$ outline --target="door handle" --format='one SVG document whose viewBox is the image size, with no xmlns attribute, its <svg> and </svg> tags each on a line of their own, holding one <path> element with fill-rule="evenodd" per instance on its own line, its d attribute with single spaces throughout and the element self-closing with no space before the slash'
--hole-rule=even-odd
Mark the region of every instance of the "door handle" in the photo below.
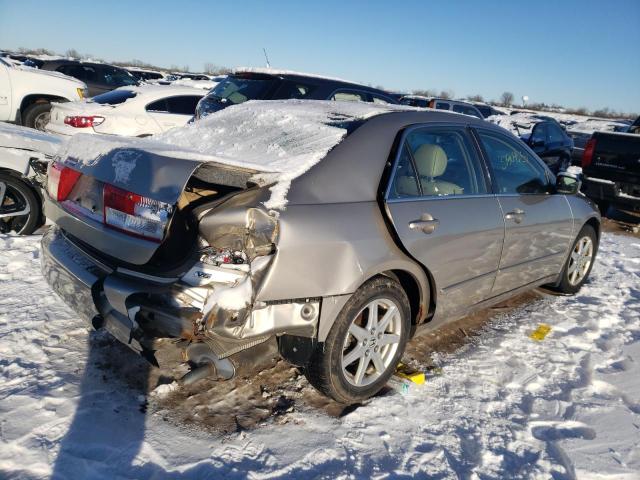
<svg viewBox="0 0 640 480">
<path fill-rule="evenodd" d="M 412 230 L 420 230 L 426 234 L 430 234 L 436 229 L 439 224 L 439 220 L 434 218 L 429 214 L 426 213 L 421 215 L 420 219 L 409 222 L 409 228 Z"/>
<path fill-rule="evenodd" d="M 508 220 L 514 220 L 515 223 L 521 223 L 525 214 L 526 214 L 524 210 L 517 208 L 516 209 L 512 211 L 505 214 L 504 218 Z"/>
</svg>

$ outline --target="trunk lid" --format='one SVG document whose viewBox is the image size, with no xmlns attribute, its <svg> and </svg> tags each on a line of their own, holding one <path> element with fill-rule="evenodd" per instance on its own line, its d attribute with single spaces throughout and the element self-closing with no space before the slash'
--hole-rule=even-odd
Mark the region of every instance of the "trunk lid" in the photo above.
<svg viewBox="0 0 640 480">
<path fill-rule="evenodd" d="M 606 179 L 616 182 L 633 183 L 640 183 L 640 135 L 621 133 L 615 133 L 595 132 L 592 137 L 595 142 L 595 147 L 590 165 L 586 165 L 583 169 L 585 176 Z"/>
<path fill-rule="evenodd" d="M 227 164 L 194 152 L 187 152 L 158 142 L 142 139 L 103 138 L 90 135 L 76 135 L 61 151 L 58 161 L 81 174 L 65 200 L 59 202 L 49 197 L 45 208 L 48 216 L 68 233 L 93 249 L 117 261 L 132 265 L 145 265 L 170 240 L 174 242 L 181 238 L 185 244 L 195 239 L 185 239 L 185 217 L 194 203 L 193 196 L 203 191 L 202 198 L 211 200 L 234 191 L 245 189 L 250 179 L 259 170 Z M 155 242 L 116 230 L 105 223 L 104 191 L 107 185 L 171 206 L 172 212 L 161 241 Z M 190 181 L 194 186 L 186 187 Z M 174 224 L 181 224 L 174 229 Z M 189 190 L 190 198 L 185 190 Z"/>
</svg>

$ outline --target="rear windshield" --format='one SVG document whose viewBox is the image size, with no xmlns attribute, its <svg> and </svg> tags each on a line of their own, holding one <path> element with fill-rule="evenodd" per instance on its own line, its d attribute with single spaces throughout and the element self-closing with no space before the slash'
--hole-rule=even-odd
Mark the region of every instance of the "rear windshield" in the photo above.
<svg viewBox="0 0 640 480">
<path fill-rule="evenodd" d="M 127 100 L 136 96 L 136 93 L 131 90 L 122 89 L 124 90 L 113 90 L 96 96 L 91 99 L 91 101 L 100 104 L 114 105 L 123 103 Z"/>
<path fill-rule="evenodd" d="M 234 104 L 239 104 L 249 100 L 255 100 L 263 98 L 273 83 L 273 79 L 269 78 L 254 78 L 229 76 L 221 82 L 208 94 L 219 99 L 224 99 L 228 102 Z"/>
</svg>

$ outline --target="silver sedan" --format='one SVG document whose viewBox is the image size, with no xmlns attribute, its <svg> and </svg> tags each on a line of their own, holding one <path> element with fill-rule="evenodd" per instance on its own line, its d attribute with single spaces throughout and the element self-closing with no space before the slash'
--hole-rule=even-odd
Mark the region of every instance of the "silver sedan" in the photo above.
<svg viewBox="0 0 640 480">
<path fill-rule="evenodd" d="M 341 403 L 357 402 L 377 393 L 393 374 L 411 335 L 427 331 L 521 292 L 542 285 L 569 294 L 577 292 L 587 280 L 596 255 L 600 233 L 600 217 L 593 205 L 579 193 L 579 181 L 568 173 L 556 177 L 524 143 L 501 128 L 467 116 L 437 111 L 409 111 L 396 108 L 323 102 L 270 102 L 269 107 L 254 104 L 230 108 L 175 138 L 216 139 L 218 150 L 233 145 L 226 154 L 257 152 L 254 162 L 225 161 L 224 152 L 214 159 L 187 158 L 143 141 L 101 149 L 95 159 L 77 158 L 72 150 L 50 168 L 46 213 L 57 225 L 43 238 L 43 272 L 56 292 L 97 328 L 104 328 L 153 363 L 156 340 L 171 337 L 173 347 L 181 349 L 193 369 L 180 381 L 187 384 L 209 375 L 226 380 L 244 369 L 254 370 L 274 352 L 302 368 L 311 384 Z M 300 169 L 287 158 L 317 158 Z M 308 156 L 320 144 L 324 145 L 323 155 Z M 275 159 L 262 172 L 261 157 Z M 256 139 L 264 139 L 265 149 L 256 149 Z M 276 120 L 261 124 L 255 120 L 271 116 Z M 273 204 L 277 195 L 287 203 Z M 277 173 L 273 165 L 288 165 Z"/>
</svg>

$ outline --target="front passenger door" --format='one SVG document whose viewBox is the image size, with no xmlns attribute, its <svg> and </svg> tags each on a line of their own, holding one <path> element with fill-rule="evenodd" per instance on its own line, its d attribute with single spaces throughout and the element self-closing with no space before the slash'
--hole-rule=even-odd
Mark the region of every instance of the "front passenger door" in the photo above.
<svg viewBox="0 0 640 480">
<path fill-rule="evenodd" d="M 564 195 L 553 194 L 552 176 L 537 157 L 529 152 L 527 148 L 515 139 L 494 130 L 477 129 L 479 139 L 489 164 L 497 198 L 501 207 L 505 222 L 504 244 L 499 268 L 492 294 L 497 295 L 559 273 L 561 269 L 572 237 L 573 219 L 569 204 Z"/>
<path fill-rule="evenodd" d="M 401 148 L 395 163 L 386 195 L 386 208 L 397 234 L 406 250 L 431 273 L 437 290 L 436 317 L 440 319 L 463 311 L 468 307 L 485 299 L 490 295 L 500 258 L 504 232 L 504 221 L 496 198 L 488 190 L 484 170 L 473 146 L 468 130 L 463 127 L 414 127 L 404 134 Z"/>
</svg>

